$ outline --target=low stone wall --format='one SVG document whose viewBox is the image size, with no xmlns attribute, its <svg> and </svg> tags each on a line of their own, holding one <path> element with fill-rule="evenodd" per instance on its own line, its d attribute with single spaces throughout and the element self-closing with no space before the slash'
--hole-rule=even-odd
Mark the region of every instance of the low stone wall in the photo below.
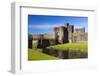
<svg viewBox="0 0 100 76">
<path fill-rule="evenodd" d="M 80 51 L 81 50 L 64 50 L 66 51 L 62 50 L 64 51 L 60 50 L 55 50 L 45 49 L 44 48 L 43 53 L 49 54 L 49 55 L 57 57 L 63 59 L 72 59 L 83 58 L 87 58 L 88 57 L 88 53 Z"/>
</svg>

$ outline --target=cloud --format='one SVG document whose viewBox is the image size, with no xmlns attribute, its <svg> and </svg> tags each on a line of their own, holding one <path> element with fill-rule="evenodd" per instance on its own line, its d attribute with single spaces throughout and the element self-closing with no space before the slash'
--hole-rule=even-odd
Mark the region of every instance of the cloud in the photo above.
<svg viewBox="0 0 100 76">
<path fill-rule="evenodd" d="M 53 29 L 54 27 L 63 26 L 60 24 L 50 24 L 52 25 L 48 24 L 43 24 L 45 25 L 29 25 L 29 29 L 37 29 L 44 30 Z"/>
</svg>

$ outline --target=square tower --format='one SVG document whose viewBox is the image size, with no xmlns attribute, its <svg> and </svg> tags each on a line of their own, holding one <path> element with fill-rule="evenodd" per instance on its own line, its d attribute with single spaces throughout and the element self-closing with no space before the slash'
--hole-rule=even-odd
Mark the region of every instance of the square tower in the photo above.
<svg viewBox="0 0 100 76">
<path fill-rule="evenodd" d="M 54 28 L 55 36 L 56 43 L 67 43 L 72 42 L 72 34 L 74 30 L 74 26 L 73 25 L 69 25 L 69 23 L 65 23 L 67 24 L 64 24 L 64 26 Z"/>
<path fill-rule="evenodd" d="M 68 33 L 64 33 L 68 35 L 68 42 L 71 43 L 74 41 L 72 40 L 73 38 L 74 26 L 73 25 L 69 25 L 69 23 L 64 24 L 64 27 L 67 28 Z"/>
</svg>

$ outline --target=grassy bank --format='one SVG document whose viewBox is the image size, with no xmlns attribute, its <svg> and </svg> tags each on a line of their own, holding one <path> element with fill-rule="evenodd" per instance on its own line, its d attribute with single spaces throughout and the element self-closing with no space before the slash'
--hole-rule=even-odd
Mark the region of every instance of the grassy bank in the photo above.
<svg viewBox="0 0 100 76">
<path fill-rule="evenodd" d="M 88 48 L 88 47 L 87 43 L 68 43 L 66 44 L 60 44 L 48 47 L 47 48 L 47 49 L 52 50 L 58 50 L 65 51 L 69 50 L 74 51 L 78 51 L 79 50 L 83 52 L 87 52 Z"/>
<path fill-rule="evenodd" d="M 34 50 L 32 49 L 28 49 L 28 59 L 29 61 L 36 60 L 55 60 L 60 59 L 55 57 L 39 52 L 42 51 L 41 49 L 37 50 L 39 49 Z"/>
</svg>

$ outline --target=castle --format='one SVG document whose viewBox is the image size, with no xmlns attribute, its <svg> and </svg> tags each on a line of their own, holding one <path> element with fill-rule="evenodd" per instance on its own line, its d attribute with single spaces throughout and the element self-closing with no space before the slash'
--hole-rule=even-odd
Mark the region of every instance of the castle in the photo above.
<svg viewBox="0 0 100 76">
<path fill-rule="evenodd" d="M 85 32 L 85 28 L 84 27 L 82 28 L 75 28 L 74 30 L 74 25 L 69 25 L 71 24 L 68 23 L 64 24 L 64 26 L 58 27 L 56 27 L 54 28 L 55 36 L 56 41 L 58 41 L 58 43 L 69 43 L 82 42 L 87 42 L 88 38 L 88 34 L 89 33 Z"/>
<path fill-rule="evenodd" d="M 82 28 L 74 28 L 74 25 L 69 25 L 71 24 L 67 23 L 65 24 L 63 25 L 65 26 L 55 27 L 54 30 L 54 34 L 46 34 L 32 35 L 32 37 L 27 39 L 29 39 L 28 43 L 29 41 L 29 46 L 33 47 L 32 46 L 32 40 L 38 40 L 38 44 L 42 46 L 43 45 L 44 45 L 44 42 L 40 43 L 39 40 L 43 39 L 41 40 L 46 39 L 46 42 L 49 42 L 50 40 L 56 43 L 53 44 L 57 44 L 70 43 L 85 42 L 87 42 L 88 38 L 88 34 L 89 33 L 85 32 L 85 28 L 84 27 Z M 49 44 L 50 43 L 45 43 L 45 44 Z"/>
</svg>

